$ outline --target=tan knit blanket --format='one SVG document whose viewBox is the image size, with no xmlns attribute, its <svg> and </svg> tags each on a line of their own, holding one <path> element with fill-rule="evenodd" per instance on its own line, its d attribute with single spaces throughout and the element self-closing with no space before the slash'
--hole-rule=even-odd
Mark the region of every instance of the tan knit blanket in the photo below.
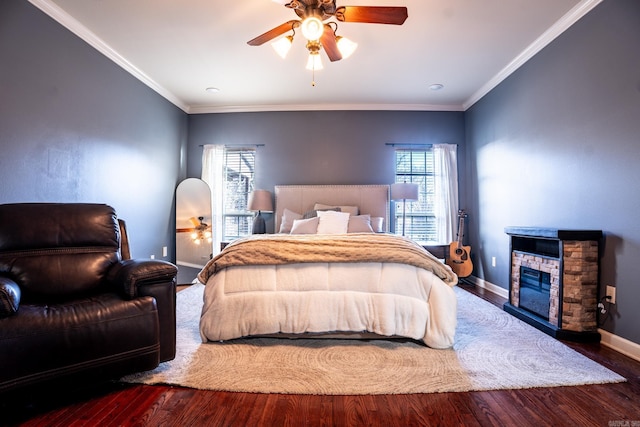
<svg viewBox="0 0 640 427">
<path fill-rule="evenodd" d="M 274 234 L 254 235 L 234 241 L 208 263 L 198 275 L 198 279 L 205 284 L 210 276 L 227 267 L 251 265 L 276 265 L 298 263 L 345 263 L 368 262 L 401 263 L 425 269 L 432 272 L 450 286 L 457 284 L 457 277 L 448 266 L 439 261 L 421 246 L 411 240 L 399 236 L 388 234 L 355 233 L 342 235 L 300 235 Z"/>
</svg>

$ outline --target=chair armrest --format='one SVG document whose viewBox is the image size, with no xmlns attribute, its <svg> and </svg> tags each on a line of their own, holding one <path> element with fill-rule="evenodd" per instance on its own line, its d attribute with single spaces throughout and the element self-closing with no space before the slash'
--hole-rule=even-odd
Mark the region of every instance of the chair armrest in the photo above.
<svg viewBox="0 0 640 427">
<path fill-rule="evenodd" d="M 6 277 L 0 276 L 0 318 L 10 316 L 18 311 L 21 295 L 20 286 L 12 280 Z"/>
<path fill-rule="evenodd" d="M 130 259 L 121 261 L 112 267 L 107 276 L 112 285 L 120 289 L 129 299 L 141 296 L 151 296 L 155 298 L 158 312 L 160 328 L 160 361 L 164 362 L 174 358 L 176 349 L 176 285 L 177 267 L 171 263 L 159 260 L 134 260 Z"/>
<path fill-rule="evenodd" d="M 177 267 L 169 262 L 158 260 L 138 260 L 131 259 L 124 260 L 114 265 L 109 271 L 107 278 L 110 283 L 121 291 L 129 299 L 139 296 L 139 288 L 146 285 L 165 283 L 174 281 L 177 274 Z"/>
</svg>

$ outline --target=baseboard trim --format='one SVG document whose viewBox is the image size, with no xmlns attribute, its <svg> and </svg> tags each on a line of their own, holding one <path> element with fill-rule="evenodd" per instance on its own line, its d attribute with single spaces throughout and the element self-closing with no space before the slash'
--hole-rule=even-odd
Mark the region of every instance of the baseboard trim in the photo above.
<svg viewBox="0 0 640 427">
<path fill-rule="evenodd" d="M 605 346 L 637 361 L 640 361 L 640 344 L 633 342 L 602 329 L 597 329 L 601 336 L 600 343 Z M 476 285 L 503 298 L 508 299 L 508 290 L 506 289 L 474 276 L 470 276 L 465 279 Z"/>
<path fill-rule="evenodd" d="M 503 288 L 490 282 L 486 281 L 475 276 L 470 276 L 464 279 L 470 281 L 475 285 L 495 294 L 503 298 L 508 299 L 508 289 Z"/>
<path fill-rule="evenodd" d="M 629 357 L 637 361 L 640 361 L 640 344 L 631 341 L 613 334 L 603 329 L 599 329 L 598 331 L 601 335 L 601 344 Z"/>
<path fill-rule="evenodd" d="M 181 261 L 176 261 L 176 265 L 188 267 L 197 269 L 201 269 L 205 267 L 205 265 L 203 265 L 192 263 Z"/>
</svg>

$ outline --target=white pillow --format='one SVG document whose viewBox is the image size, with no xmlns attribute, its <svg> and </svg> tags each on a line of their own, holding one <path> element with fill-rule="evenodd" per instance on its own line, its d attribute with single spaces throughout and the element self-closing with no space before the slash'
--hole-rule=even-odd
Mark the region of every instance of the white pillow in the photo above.
<svg viewBox="0 0 640 427">
<path fill-rule="evenodd" d="M 332 205 L 328 205 L 317 203 L 314 206 L 314 210 L 328 210 L 338 208 L 342 212 L 348 212 L 350 215 L 355 216 L 359 214 L 359 210 L 358 206 L 344 206 Z"/>
<path fill-rule="evenodd" d="M 302 218 L 302 215 L 285 208 L 283 212 L 279 233 L 290 233 L 293 225 L 294 220 Z"/>
<path fill-rule="evenodd" d="M 378 233 L 382 233 L 384 232 L 383 225 L 384 218 L 382 217 L 371 217 L 371 225 L 374 232 Z"/>
<path fill-rule="evenodd" d="M 348 226 L 350 214 L 347 212 L 325 211 L 318 211 L 319 223 L 317 229 L 317 234 L 346 234 L 348 230 Z"/>
<path fill-rule="evenodd" d="M 316 234 L 319 222 L 319 217 L 313 217 L 306 219 L 297 219 L 293 221 L 293 226 L 292 226 L 290 234 Z"/>
</svg>

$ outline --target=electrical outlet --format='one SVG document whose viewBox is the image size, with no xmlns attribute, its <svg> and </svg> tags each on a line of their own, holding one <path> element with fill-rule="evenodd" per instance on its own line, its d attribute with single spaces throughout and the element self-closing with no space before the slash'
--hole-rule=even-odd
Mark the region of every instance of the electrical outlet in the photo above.
<svg viewBox="0 0 640 427">
<path fill-rule="evenodd" d="M 615 304 L 616 302 L 616 288 L 612 286 L 608 285 L 606 287 L 606 296 L 610 298 L 608 300 L 611 304 Z"/>
<path fill-rule="evenodd" d="M 151 254 L 153 255 L 150 255 L 150 259 L 153 259 L 151 260 L 155 259 L 155 255 Z"/>
<path fill-rule="evenodd" d="M 167 246 L 163 246 L 162 249 L 162 255 L 163 257 L 167 257 L 168 255 L 168 248 Z"/>
<path fill-rule="evenodd" d="M 491 260 L 491 263 L 492 267 L 496 267 L 496 258 L 494 255 Z"/>
</svg>

